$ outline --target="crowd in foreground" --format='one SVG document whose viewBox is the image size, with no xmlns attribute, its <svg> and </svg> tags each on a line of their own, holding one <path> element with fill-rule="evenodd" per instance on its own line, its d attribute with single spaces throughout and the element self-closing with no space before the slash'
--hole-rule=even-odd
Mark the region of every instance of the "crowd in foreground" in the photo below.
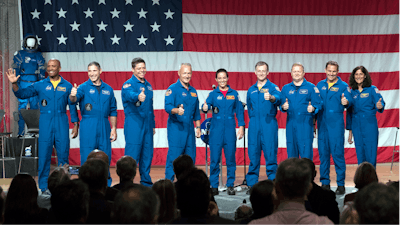
<svg viewBox="0 0 400 225">
<path fill-rule="evenodd" d="M 3 191 L 0 202 L 3 223 L 35 223 L 89 223 L 104 224 L 117 223 L 204 224 L 293 224 L 297 223 L 308 224 L 364 224 L 368 223 L 379 224 L 399 224 L 399 182 L 392 182 L 385 184 L 379 183 L 374 166 L 367 162 L 360 164 L 353 179 L 359 192 L 346 195 L 344 210 L 340 214 L 334 192 L 320 187 L 313 181 L 316 175 L 314 163 L 310 159 L 288 158 L 279 164 L 275 180 L 263 180 L 254 185 L 250 191 L 251 208 L 245 204 L 238 207 L 235 214 L 235 221 L 220 217 L 217 204 L 212 193 L 209 180 L 203 170 L 197 169 L 189 155 L 181 155 L 172 163 L 177 180 L 174 184 L 168 179 L 158 180 L 151 188 L 133 183 L 137 167 L 136 161 L 131 156 L 123 156 L 117 161 L 116 170 L 121 182 L 111 187 L 107 186 L 109 164 L 108 157 L 104 152 L 96 150 L 89 154 L 86 162 L 80 167 L 78 179 L 72 179 L 66 166 L 57 167 L 48 177 L 48 190 L 39 195 L 35 180 L 29 174 L 17 174 L 12 181 L 6 197 Z"/>
</svg>

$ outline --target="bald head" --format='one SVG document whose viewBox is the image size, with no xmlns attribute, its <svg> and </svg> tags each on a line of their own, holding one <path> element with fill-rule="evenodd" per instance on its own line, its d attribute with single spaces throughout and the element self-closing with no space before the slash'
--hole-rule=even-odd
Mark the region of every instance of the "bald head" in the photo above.
<svg viewBox="0 0 400 225">
<path fill-rule="evenodd" d="M 87 160 L 92 159 L 98 159 L 104 161 L 108 166 L 109 164 L 109 159 L 106 153 L 100 150 L 96 150 L 98 149 L 94 150 L 88 155 Z"/>
<path fill-rule="evenodd" d="M 61 64 L 59 60 L 54 58 L 50 59 L 48 62 L 54 61 L 52 62 L 56 63 L 60 68 L 61 66 Z"/>
</svg>

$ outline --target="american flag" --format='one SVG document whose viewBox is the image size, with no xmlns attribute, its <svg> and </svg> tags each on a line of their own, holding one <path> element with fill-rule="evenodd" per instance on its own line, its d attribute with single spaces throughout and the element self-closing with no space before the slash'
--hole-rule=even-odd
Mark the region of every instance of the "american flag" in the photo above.
<svg viewBox="0 0 400 225">
<path fill-rule="evenodd" d="M 291 81 L 290 70 L 294 62 L 304 63 L 307 80 L 315 84 L 326 77 L 324 70 L 326 61 L 335 60 L 340 64 L 340 77 L 347 82 L 352 69 L 363 64 L 371 73 L 373 85 L 377 86 L 386 102 L 385 112 L 377 114 L 379 130 L 378 162 L 390 162 L 399 120 L 399 2 L 395 0 L 340 0 L 332 1 L 310 0 L 305 1 L 287 0 L 283 1 L 261 0 L 119 0 L 35 0 L 21 0 L 23 34 L 35 34 L 40 41 L 40 48 L 46 59 L 55 58 L 61 60 L 61 75 L 71 83 L 81 84 L 87 80 L 87 64 L 92 61 L 98 61 L 103 68 L 102 80 L 112 86 L 115 91 L 118 105 L 118 140 L 112 144 L 113 150 L 112 165 L 123 155 L 125 144 L 123 131 L 124 117 L 121 95 L 122 84 L 132 76 L 130 62 L 135 57 L 141 57 L 146 61 L 147 71 L 146 78 L 153 86 L 156 123 L 153 165 L 164 165 L 168 148 L 166 127 L 168 115 L 164 110 L 164 98 L 166 89 L 178 79 L 177 71 L 181 62 L 190 62 L 193 67 L 192 85 L 198 90 L 199 101 L 203 102 L 215 83 L 215 71 L 220 68 L 228 69 L 231 88 L 238 90 L 242 101 L 246 99 L 246 90 L 257 81 L 253 68 L 257 61 L 266 61 L 270 67 L 269 79 L 281 88 Z M 278 112 L 279 138 L 278 163 L 287 157 L 285 131 L 286 115 Z M 75 139 L 71 140 L 70 164 L 79 164 L 79 141 Z M 357 163 L 354 145 L 349 145 L 346 140 L 345 155 L 347 164 Z M 205 144 L 198 139 L 196 164 L 205 164 Z M 244 141 L 238 141 L 236 156 L 239 165 L 244 163 L 243 152 Z M 319 163 L 317 139 L 314 139 L 314 162 Z M 248 121 L 246 109 L 245 115 L 246 125 Z"/>
</svg>

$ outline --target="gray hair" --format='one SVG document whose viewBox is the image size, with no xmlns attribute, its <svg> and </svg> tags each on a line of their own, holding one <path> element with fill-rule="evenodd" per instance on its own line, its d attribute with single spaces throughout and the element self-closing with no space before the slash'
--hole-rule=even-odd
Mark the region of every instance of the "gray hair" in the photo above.
<svg viewBox="0 0 400 225">
<path fill-rule="evenodd" d="M 99 63 L 95 61 L 94 61 L 90 63 L 89 62 L 88 67 L 92 66 L 96 66 L 98 69 L 99 71 L 101 68 L 101 67 Z"/>
</svg>

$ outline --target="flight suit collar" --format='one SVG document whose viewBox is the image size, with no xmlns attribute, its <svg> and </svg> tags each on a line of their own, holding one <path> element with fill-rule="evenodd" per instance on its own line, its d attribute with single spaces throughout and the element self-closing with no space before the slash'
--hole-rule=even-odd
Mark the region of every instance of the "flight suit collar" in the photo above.
<svg viewBox="0 0 400 225">
<path fill-rule="evenodd" d="M 100 87 L 101 90 L 104 86 L 104 82 L 101 80 L 100 79 L 101 83 L 99 86 L 95 85 L 94 84 L 89 78 L 88 80 L 88 84 L 94 87 Z"/>
<path fill-rule="evenodd" d="M 182 84 L 179 79 L 178 79 L 176 83 L 178 84 L 178 86 L 184 89 L 189 91 L 193 90 L 193 88 L 189 83 L 189 86 L 187 90 Z"/>
<path fill-rule="evenodd" d="M 227 85 L 228 89 L 227 93 L 229 93 L 233 91 L 230 87 L 230 85 Z M 219 89 L 219 85 L 216 90 L 218 92 L 222 94 L 221 90 Z"/>
<path fill-rule="evenodd" d="M 341 82 L 343 81 L 341 79 L 338 75 L 338 79 L 335 84 L 332 85 L 335 86 L 335 85 L 340 83 Z M 327 85 L 328 85 L 327 78 L 322 81 Z"/>
<path fill-rule="evenodd" d="M 146 86 L 148 82 L 146 81 L 148 80 L 144 79 L 144 83 L 139 80 L 133 73 L 131 78 L 132 82 L 141 83 L 145 85 Z"/>
<path fill-rule="evenodd" d="M 308 84 L 308 81 L 304 78 L 303 77 L 303 81 L 301 85 L 299 86 L 301 87 L 306 85 L 307 82 Z M 293 87 L 297 87 L 296 86 L 293 81 L 289 84 Z"/>
<path fill-rule="evenodd" d="M 267 80 L 263 87 L 270 86 L 271 84 L 270 80 L 267 78 Z M 252 86 L 258 90 L 258 85 L 257 87 L 258 81 Z"/>
</svg>

